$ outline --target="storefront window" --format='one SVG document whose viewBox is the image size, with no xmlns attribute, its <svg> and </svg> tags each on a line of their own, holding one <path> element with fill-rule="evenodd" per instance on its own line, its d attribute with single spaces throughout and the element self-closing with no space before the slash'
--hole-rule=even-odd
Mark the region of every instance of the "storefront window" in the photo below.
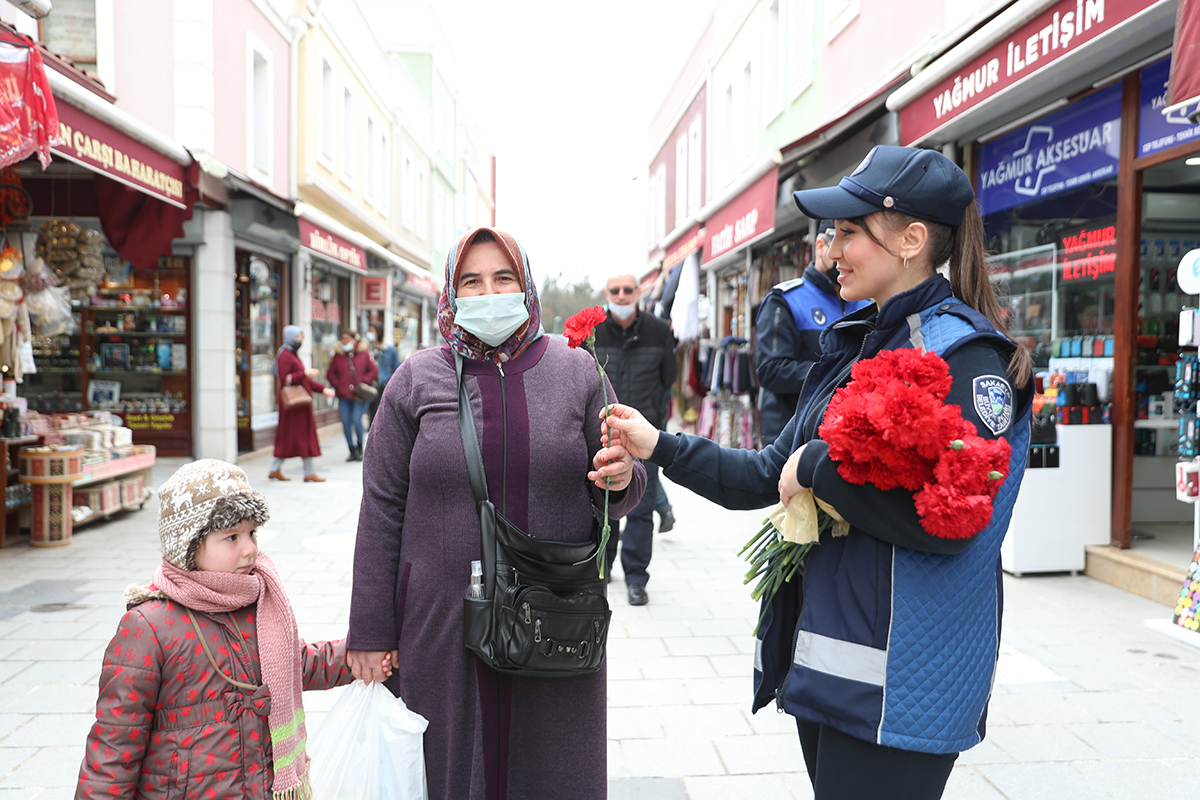
<svg viewBox="0 0 1200 800">
<path fill-rule="evenodd" d="M 343 328 L 343 309 L 347 309 L 347 300 L 349 296 L 349 281 L 315 265 L 312 272 L 312 366 L 321 372 L 317 379 L 325 383 L 328 367 L 340 339 L 340 333 Z M 314 412 L 336 407 L 336 400 L 317 394 L 314 398 Z"/>
<path fill-rule="evenodd" d="M 419 346 L 421 333 L 421 316 L 422 308 L 420 302 L 404 294 L 396 293 L 394 305 L 394 319 L 393 342 L 402 361 L 415 353 Z"/>
<path fill-rule="evenodd" d="M 1120 86 L 1111 86 L 979 147 L 978 195 L 992 262 L 992 274 L 1012 337 L 1030 349 L 1036 367 L 1052 367 L 1051 358 L 1109 358 L 1108 366 L 1092 364 L 1098 368 L 1111 369 L 1116 247 L 1116 184 L 1121 108 Z"/>
<path fill-rule="evenodd" d="M 254 427 L 253 420 L 277 411 L 275 378 L 272 369 L 278 348 L 281 343 L 280 290 L 284 268 L 281 263 L 244 251 L 238 251 L 236 289 L 239 335 L 236 355 L 239 377 L 239 429 Z"/>
</svg>

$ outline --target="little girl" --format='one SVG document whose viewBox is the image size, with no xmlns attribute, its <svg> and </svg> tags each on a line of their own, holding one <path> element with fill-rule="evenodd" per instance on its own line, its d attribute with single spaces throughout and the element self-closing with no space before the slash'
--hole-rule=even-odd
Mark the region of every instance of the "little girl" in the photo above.
<svg viewBox="0 0 1200 800">
<path fill-rule="evenodd" d="M 160 489 L 159 529 L 163 560 L 148 586 L 129 586 L 124 597 L 130 606 L 104 656 L 96 718 L 88 739 L 75 798 L 237 797 L 270 800 L 302 800 L 310 796 L 302 691 L 330 688 L 352 682 L 344 641 L 307 644 L 299 638 L 294 614 L 273 561 L 256 546 L 256 529 L 268 520 L 267 501 L 250 487 L 244 470 L 219 460 L 205 459 L 182 466 Z"/>
</svg>

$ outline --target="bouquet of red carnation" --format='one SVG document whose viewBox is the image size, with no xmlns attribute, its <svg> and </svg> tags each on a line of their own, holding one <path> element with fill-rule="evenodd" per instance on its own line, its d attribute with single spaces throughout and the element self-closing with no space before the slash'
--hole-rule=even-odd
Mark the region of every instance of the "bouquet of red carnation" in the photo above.
<svg viewBox="0 0 1200 800">
<path fill-rule="evenodd" d="M 860 485 L 870 483 L 883 491 L 901 487 L 915 492 L 914 501 L 924 529 L 932 535 L 949 539 L 968 538 L 986 527 L 991 517 L 993 500 L 1007 472 L 1011 445 L 1004 439 L 988 440 L 977 435 L 974 425 L 962 418 L 960 407 L 943 402 L 952 384 L 947 363 L 936 354 L 910 349 L 884 351 L 853 366 L 849 385 L 838 390 L 828 405 L 819 433 L 844 480 Z"/>
<path fill-rule="evenodd" d="M 992 502 L 1007 472 L 1011 448 L 1005 439 L 988 440 L 977 435 L 974 425 L 962 418 L 960 407 L 944 402 L 952 383 L 947 362 L 935 354 L 912 349 L 885 351 L 853 365 L 850 384 L 838 390 L 828 404 L 819 432 L 842 478 L 857 485 L 870 483 L 883 491 L 902 487 L 914 493 L 914 502 L 923 527 L 930 535 L 951 539 L 968 538 L 986 527 L 992 516 Z M 818 500 L 810 523 L 813 529 L 795 539 L 786 539 L 771 518 L 741 552 L 752 565 L 744 582 L 760 578 L 752 597 L 771 596 L 796 573 L 822 532 L 844 535 L 833 509 Z"/>
<path fill-rule="evenodd" d="M 582 310 L 568 318 L 564 324 L 564 334 L 571 348 L 583 347 L 589 351 L 596 362 L 604 394 L 605 414 L 606 420 L 609 413 L 609 405 L 607 395 L 607 386 L 603 367 L 596 358 L 594 347 L 595 341 L 595 327 L 607 318 L 607 313 L 600 305 Z M 605 548 L 611 532 L 608 514 L 609 492 L 606 478 L 604 513 L 600 544 L 597 555 L 599 578 L 605 578 Z"/>
</svg>

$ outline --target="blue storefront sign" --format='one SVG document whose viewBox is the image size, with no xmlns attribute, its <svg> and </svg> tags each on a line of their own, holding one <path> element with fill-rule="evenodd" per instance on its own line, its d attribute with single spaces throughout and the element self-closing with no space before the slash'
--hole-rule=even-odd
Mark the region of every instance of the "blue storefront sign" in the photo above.
<svg viewBox="0 0 1200 800">
<path fill-rule="evenodd" d="M 1095 181 L 1113 178 L 1117 175 L 1120 138 L 1121 106 L 1121 86 L 1117 83 L 980 146 L 977 192 L 981 213 L 989 214 L 1086 185 Z"/>
<path fill-rule="evenodd" d="M 1167 104 L 1167 90 L 1171 59 L 1167 57 L 1143 69 L 1141 75 L 1138 141 L 1138 156 L 1145 156 L 1192 140 L 1200 136 L 1200 125 L 1193 124 L 1186 117 L 1193 108 L 1180 108 L 1168 115 L 1162 113 Z"/>
</svg>

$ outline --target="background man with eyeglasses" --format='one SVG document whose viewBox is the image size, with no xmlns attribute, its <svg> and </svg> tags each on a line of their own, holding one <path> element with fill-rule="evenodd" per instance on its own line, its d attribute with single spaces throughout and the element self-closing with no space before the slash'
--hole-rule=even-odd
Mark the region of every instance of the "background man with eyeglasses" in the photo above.
<svg viewBox="0 0 1200 800">
<path fill-rule="evenodd" d="M 605 292 L 608 308 L 607 319 L 596 327 L 596 354 L 621 402 L 637 409 L 657 428 L 664 428 L 668 415 L 668 390 L 676 379 L 675 341 L 669 323 L 637 308 L 639 289 L 636 278 L 630 274 L 612 276 L 607 282 Z M 645 461 L 647 484 L 641 502 L 625 519 L 624 531 L 610 534 L 606 558 L 609 565 L 615 562 L 618 540 L 622 541 L 621 558 L 630 605 L 644 605 L 649 601 L 646 587 L 652 550 L 653 518 L 659 486 L 658 467 Z"/>
</svg>

